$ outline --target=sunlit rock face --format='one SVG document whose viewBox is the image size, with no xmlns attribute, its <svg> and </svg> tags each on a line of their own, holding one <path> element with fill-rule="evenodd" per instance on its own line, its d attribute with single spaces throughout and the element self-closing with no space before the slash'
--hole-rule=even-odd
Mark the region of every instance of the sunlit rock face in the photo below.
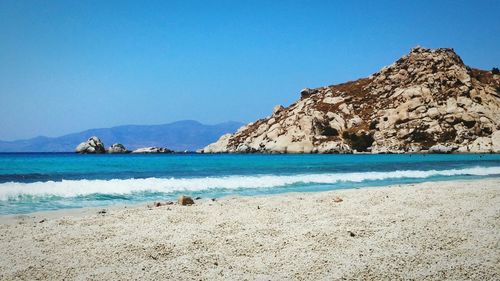
<svg viewBox="0 0 500 281">
<path fill-rule="evenodd" d="M 500 116 L 500 76 L 489 71 L 474 69 L 465 65 L 453 49 L 429 49 L 416 47 L 408 54 L 369 77 L 336 85 L 313 89 L 305 88 L 300 93 L 300 99 L 288 107 L 276 106 L 271 116 L 253 122 L 242 127 L 235 133 L 222 136 L 218 141 L 205 147 L 201 152 L 210 153 L 228 152 L 235 153 L 263 152 L 268 153 L 347 153 L 360 152 L 383 153 L 399 153 L 422 152 L 445 153 L 460 152 L 467 153 L 500 152 L 499 128 Z"/>
</svg>

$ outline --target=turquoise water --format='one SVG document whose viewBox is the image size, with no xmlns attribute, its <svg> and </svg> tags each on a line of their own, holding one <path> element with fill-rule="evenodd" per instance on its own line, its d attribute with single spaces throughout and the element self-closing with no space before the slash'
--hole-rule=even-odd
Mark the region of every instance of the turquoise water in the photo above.
<svg viewBox="0 0 500 281">
<path fill-rule="evenodd" d="M 159 200 L 173 200 L 180 194 L 213 198 L 231 195 L 249 195 L 270 194 L 297 191 L 306 192 L 405 183 L 459 179 L 472 179 L 490 177 L 500 177 L 500 155 L 495 154 L 473 155 L 295 155 L 209 155 L 187 154 L 157 155 L 89 155 L 65 154 L 0 154 L 0 214 L 13 214 L 37 211 L 94 206 L 103 206 L 120 203 L 134 203 Z"/>
</svg>

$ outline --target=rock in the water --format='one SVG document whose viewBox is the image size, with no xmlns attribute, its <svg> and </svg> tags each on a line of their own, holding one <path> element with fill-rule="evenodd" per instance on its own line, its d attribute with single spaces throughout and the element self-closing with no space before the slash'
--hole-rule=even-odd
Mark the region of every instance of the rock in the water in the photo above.
<svg viewBox="0 0 500 281">
<path fill-rule="evenodd" d="M 487 71 L 471 68 L 465 65 L 453 49 L 429 49 L 417 47 L 391 65 L 383 68 L 372 76 L 340 84 L 312 89 L 306 88 L 301 91 L 299 100 L 286 108 L 276 107 L 271 116 L 258 120 L 240 128 L 236 133 L 222 136 L 218 141 L 207 146 L 202 150 L 206 153 L 348 153 L 359 152 L 382 153 L 400 153 L 431 152 L 435 153 L 464 152 L 474 153 L 500 152 L 500 92 L 500 76 Z"/>
<path fill-rule="evenodd" d="M 97 137 L 96 136 L 92 136 L 87 141 L 80 143 L 76 148 L 76 152 L 78 153 L 87 154 L 91 154 L 106 153 L 104 145 L 101 140 Z"/>
<path fill-rule="evenodd" d="M 108 148 L 107 152 L 110 153 L 126 153 L 130 152 L 121 144 L 117 143 L 114 144 Z"/>
<path fill-rule="evenodd" d="M 178 203 L 181 205 L 190 205 L 194 204 L 194 200 L 191 197 L 183 195 L 178 198 Z"/>
<path fill-rule="evenodd" d="M 173 151 L 169 149 L 160 147 L 147 147 L 143 148 L 140 148 L 133 151 L 132 152 L 132 153 L 136 153 L 140 154 L 140 153 L 144 154 L 153 153 L 172 153 Z"/>
</svg>

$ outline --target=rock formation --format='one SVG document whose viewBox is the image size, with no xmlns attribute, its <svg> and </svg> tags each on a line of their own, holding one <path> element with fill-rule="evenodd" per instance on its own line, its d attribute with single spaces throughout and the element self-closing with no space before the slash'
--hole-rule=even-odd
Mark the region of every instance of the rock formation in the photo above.
<svg viewBox="0 0 500 281">
<path fill-rule="evenodd" d="M 500 76 L 491 72 L 472 68 L 465 65 L 453 49 L 428 49 L 416 47 L 407 55 L 369 77 L 341 84 L 313 89 L 302 89 L 300 100 L 287 107 L 275 106 L 272 115 L 242 127 L 236 133 L 223 135 L 218 141 L 205 147 L 202 152 L 207 153 L 231 152 L 302 153 L 343 153 L 362 152 L 383 153 L 428 152 L 440 153 L 461 152 L 465 153 L 500 152 Z"/>
<path fill-rule="evenodd" d="M 86 141 L 81 143 L 76 147 L 76 151 L 77 153 L 88 154 L 92 154 L 105 153 L 106 151 L 104 145 L 101 140 L 97 137 L 96 136 L 92 136 Z"/>
<path fill-rule="evenodd" d="M 140 154 L 140 153 L 144 154 L 153 153 L 173 153 L 173 151 L 169 149 L 161 147 L 143 147 L 145 148 L 140 148 L 133 151 L 132 152 L 132 153 L 136 153 Z"/>
<path fill-rule="evenodd" d="M 131 152 L 127 150 L 124 146 L 124 145 L 118 143 L 114 143 L 111 147 L 108 148 L 107 152 L 112 154 L 121 153 L 128 153 Z"/>
</svg>

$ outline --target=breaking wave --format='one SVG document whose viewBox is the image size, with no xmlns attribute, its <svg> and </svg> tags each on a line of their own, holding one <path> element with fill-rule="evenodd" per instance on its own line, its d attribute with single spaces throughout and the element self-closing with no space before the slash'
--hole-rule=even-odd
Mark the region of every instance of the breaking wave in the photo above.
<svg viewBox="0 0 500 281">
<path fill-rule="evenodd" d="M 360 182 L 410 178 L 423 179 L 421 178 L 456 176 L 462 175 L 479 176 L 500 175 L 500 167 L 476 167 L 474 168 L 439 170 L 407 170 L 384 172 L 363 172 L 320 174 L 275 175 L 233 176 L 197 178 L 156 178 L 134 179 L 88 180 L 69 180 L 26 183 L 10 182 L 0 184 L 0 200 L 4 201 L 26 195 L 35 197 L 44 196 L 70 197 L 83 196 L 94 194 L 106 194 L 113 195 L 130 194 L 138 192 L 157 192 L 168 193 L 182 191 L 200 191 L 214 189 L 248 189 L 282 187 L 297 184 L 333 184 L 341 182 Z"/>
</svg>

